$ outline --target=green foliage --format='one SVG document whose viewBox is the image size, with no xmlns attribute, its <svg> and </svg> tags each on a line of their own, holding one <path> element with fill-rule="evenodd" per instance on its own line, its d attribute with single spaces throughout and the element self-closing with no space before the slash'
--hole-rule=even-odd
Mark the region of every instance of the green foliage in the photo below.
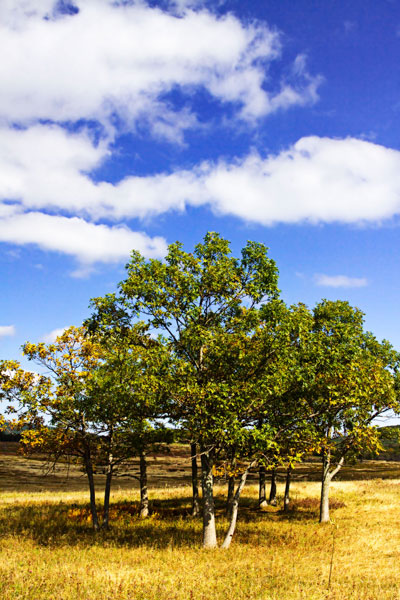
<svg viewBox="0 0 400 600">
<path fill-rule="evenodd" d="M 313 312 L 313 325 L 303 357 L 303 371 L 302 392 L 307 399 L 312 415 L 312 422 L 320 438 L 320 449 L 326 452 L 331 451 L 339 457 L 359 454 L 363 450 L 376 451 L 380 448 L 377 429 L 373 425 L 374 418 L 390 410 L 398 410 L 399 406 L 396 391 L 397 374 L 400 356 L 387 341 L 379 343 L 373 335 L 363 330 L 363 314 L 359 309 L 351 307 L 346 301 L 324 301 L 316 306 Z"/>
<path fill-rule="evenodd" d="M 208 233 L 201 244 L 196 245 L 193 253 L 184 252 L 180 243 L 171 244 L 164 263 L 158 260 L 147 261 L 138 253 L 134 251 L 127 267 L 127 278 L 119 285 L 119 294 L 93 300 L 96 311 L 88 325 L 93 329 L 100 327 L 124 329 L 138 317 L 145 320 L 148 326 L 160 333 L 171 354 L 171 372 L 169 393 L 173 401 L 170 406 L 170 414 L 188 433 L 190 437 L 204 447 L 220 448 L 235 444 L 242 446 L 261 400 L 254 400 L 254 379 L 265 367 L 265 354 L 255 354 L 255 344 L 258 339 L 257 352 L 265 350 L 267 336 L 263 331 L 259 307 L 268 303 L 272 304 L 277 296 L 277 271 L 274 261 L 267 257 L 267 249 L 260 244 L 250 241 L 242 251 L 241 259 L 234 258 L 231 254 L 228 242 L 215 233 Z"/>
</svg>

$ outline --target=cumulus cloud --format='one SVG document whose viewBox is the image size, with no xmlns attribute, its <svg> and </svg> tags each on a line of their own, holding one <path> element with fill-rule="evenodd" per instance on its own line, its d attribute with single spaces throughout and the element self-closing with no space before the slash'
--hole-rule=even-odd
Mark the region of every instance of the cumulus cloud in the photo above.
<svg viewBox="0 0 400 600">
<path fill-rule="evenodd" d="M 58 126 L 38 125 L 26 130 L 2 130 L 3 149 L 0 153 L 0 198 L 9 200 L 0 205 L 0 216 L 7 222 L 15 222 L 16 215 L 29 210 L 62 211 L 94 221 L 104 219 L 117 222 L 132 218 L 144 219 L 170 211 L 183 211 L 189 205 L 195 206 L 206 205 L 219 215 L 233 215 L 246 221 L 267 225 L 304 222 L 315 223 L 376 223 L 400 214 L 400 152 L 364 140 L 309 137 L 303 138 L 280 154 L 263 157 L 255 153 L 233 161 L 206 162 L 189 169 L 146 176 L 129 176 L 114 184 L 102 181 L 93 182 L 89 172 L 108 158 L 109 152 L 106 144 L 95 144 L 87 133 L 70 134 Z M 53 219 L 54 224 L 66 222 Z M 87 223 L 87 230 L 94 228 Z"/>
<path fill-rule="evenodd" d="M 232 14 L 218 15 L 201 0 L 170 0 L 157 7 L 144 0 L 3 0 L 0 4 L 0 54 L 8 59 L 0 63 L 0 240 L 20 245 L 31 244 L 75 257 L 80 265 L 78 273 L 82 274 L 98 262 L 110 263 L 125 259 L 133 247 L 150 257 L 165 253 L 166 243 L 161 237 L 152 239 L 141 232 L 132 231 L 121 223 L 130 218 L 144 218 L 174 210 L 184 210 L 189 203 L 197 205 L 210 203 L 217 210 L 222 210 L 212 196 L 212 176 L 221 165 L 198 165 L 194 170 L 163 173 L 150 177 L 127 177 L 114 184 L 95 180 L 90 176 L 116 151 L 114 144 L 120 132 L 144 130 L 156 137 L 183 144 L 185 131 L 200 124 L 194 99 L 198 89 L 219 105 L 229 105 L 233 115 L 251 123 L 277 110 L 316 101 L 320 78 L 309 75 L 303 56 L 296 59 L 289 75 L 273 82 L 268 77 L 269 65 L 281 58 L 281 34 L 260 22 L 242 22 Z M 176 105 L 168 94 L 177 90 L 186 98 L 183 108 Z"/>
<path fill-rule="evenodd" d="M 288 223 L 308 222 L 313 223 L 339 223 L 375 222 L 390 218 L 400 212 L 400 152 L 368 142 L 352 138 L 341 140 L 313 137 L 301 139 L 288 150 L 264 159 L 255 153 L 232 165 L 223 162 L 209 169 L 204 180 L 208 193 L 213 200 L 213 208 L 222 214 L 233 214 L 245 220 L 270 225 L 281 222 Z"/>
<path fill-rule="evenodd" d="M 316 285 L 320 286 L 324 286 L 337 288 L 341 287 L 352 288 L 364 287 L 368 285 L 368 280 L 365 278 L 358 278 L 350 277 L 343 275 L 336 275 L 332 276 L 324 274 L 316 274 L 314 278 Z"/>
<path fill-rule="evenodd" d="M 97 119 L 109 128 L 116 113 L 127 128 L 133 128 L 138 119 L 154 125 L 175 121 L 176 111 L 171 111 L 164 95 L 177 86 L 190 92 L 197 87 L 205 89 L 217 100 L 236 104 L 246 118 L 256 118 L 285 107 L 314 99 L 316 80 L 305 73 L 300 81 L 285 84 L 281 92 L 268 91 L 266 77 L 268 64 L 280 57 L 281 48 L 280 35 L 261 23 L 244 24 L 231 14 L 220 17 L 207 10 L 187 11 L 179 18 L 169 11 L 150 6 L 144 2 L 121 3 L 103 0 L 75 0 L 76 12 L 57 14 L 56 6 L 60 4 L 49 0 L 6 0 L 0 7 L 0 54 L 8 58 L 0 63 L 0 118 L 9 122 L 28 123 L 38 119 L 49 119 L 60 122 L 84 119 Z M 177 2 L 182 8 L 199 3 Z M 195 121 L 186 116 L 186 125 L 191 126 Z"/>
<path fill-rule="evenodd" d="M 7 326 L 0 326 L 0 338 L 8 336 L 12 336 L 15 335 L 15 327 L 14 325 L 11 325 Z"/>
<path fill-rule="evenodd" d="M 77 259 L 81 265 L 81 269 L 75 272 L 77 276 L 86 274 L 93 264 L 100 261 L 104 263 L 116 263 L 128 258 L 133 248 L 149 257 L 164 256 L 166 251 L 166 244 L 164 239 L 160 237 L 151 238 L 142 232 L 134 232 L 124 225 L 112 226 L 90 223 L 77 217 L 68 218 L 63 216 L 57 216 L 36 212 L 29 212 L 11 216 L 0 221 L 0 241 L 22 245 L 33 244 L 45 250 L 51 250 L 69 255 Z"/>
<path fill-rule="evenodd" d="M 170 211 L 184 211 L 187 206 L 207 206 L 218 215 L 233 215 L 245 221 L 271 226 L 278 223 L 379 223 L 400 214 L 400 152 L 364 140 L 304 137 L 282 153 L 265 157 L 252 153 L 238 160 L 201 163 L 190 170 L 179 170 L 147 176 L 128 176 L 115 183 L 91 180 L 90 172 L 109 158 L 108 144 L 95 142 L 86 130 L 73 134 L 56 125 L 36 125 L 27 129 L 1 129 L 0 174 L 0 240 L 20 245 L 35 244 L 43 249 L 61 252 L 73 256 L 83 265 L 88 266 L 97 262 L 113 263 L 125 259 L 133 247 L 147 256 L 163 256 L 167 247 L 163 238 L 151 238 L 141 232 L 133 232 L 122 222 L 135 218 L 144 220 Z"/>
<path fill-rule="evenodd" d="M 162 256 L 166 249 L 165 239 L 130 230 L 123 222 L 132 219 L 146 219 L 171 211 L 183 211 L 189 206 L 206 206 L 219 215 L 231 215 L 245 221 L 270 226 L 279 223 L 378 223 L 400 214 L 400 152 L 365 140 L 306 137 L 276 155 L 262 156 L 254 151 L 235 160 L 206 161 L 193 167 L 145 176 L 127 176 L 114 183 L 98 180 L 102 168 L 115 150 L 116 118 L 123 131 L 135 131 L 139 120 L 153 135 L 181 143 L 186 130 L 199 124 L 192 93 L 201 89 L 220 104 L 229 104 L 235 115 L 251 122 L 276 110 L 316 102 L 319 79 L 308 74 L 305 56 L 298 56 L 282 80 L 271 85 L 267 67 L 281 57 L 281 34 L 258 22 L 244 23 L 230 13 L 220 17 L 196 0 L 177 0 L 166 3 L 167 8 L 152 7 L 146 1 L 76 0 L 71 4 L 45 0 L 4 0 L 0 5 L 0 53 L 8 59 L 0 62 L 0 241 L 21 245 L 30 244 L 74 257 L 80 265 L 76 274 L 85 274 L 98 262 L 115 263 L 127 258 L 134 247 L 147 256 Z M 174 106 L 167 93 L 179 89 L 187 101 L 184 109 Z M 97 123 L 96 129 L 84 126 L 89 120 Z"/>
</svg>

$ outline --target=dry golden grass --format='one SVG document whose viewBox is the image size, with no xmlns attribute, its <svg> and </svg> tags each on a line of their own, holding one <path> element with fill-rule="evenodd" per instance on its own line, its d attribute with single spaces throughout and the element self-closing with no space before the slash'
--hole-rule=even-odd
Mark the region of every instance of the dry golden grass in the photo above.
<svg viewBox="0 0 400 600">
<path fill-rule="evenodd" d="M 256 494 L 255 486 L 247 489 L 234 542 L 230 550 L 205 551 L 200 549 L 201 523 L 188 517 L 189 488 L 152 491 L 153 514 L 149 520 L 141 521 L 131 509 L 132 498 L 137 501 L 137 493 L 118 492 L 113 498 L 112 530 L 94 536 L 87 521 L 86 494 L 78 492 L 37 493 L 31 496 L 22 492 L 3 494 L 0 498 L 0 524 L 1 530 L 0 595 L 5 600 L 17 598 L 26 599 L 88 600 L 93 599 L 199 600 L 220 599 L 323 599 L 348 600 L 400 598 L 400 585 L 397 574 L 400 551 L 400 528 L 398 521 L 400 483 L 376 480 L 372 482 L 341 482 L 333 485 L 334 505 L 339 506 L 332 513 L 334 524 L 322 527 L 316 523 L 318 487 L 317 483 L 297 483 L 293 490 L 295 509 L 287 516 L 275 510 L 260 514 L 253 510 Z M 328 584 L 333 538 L 335 542 L 331 586 L 328 595 Z M 220 517 L 220 534 L 226 524 Z"/>
<path fill-rule="evenodd" d="M 315 482 L 295 481 L 292 490 L 293 510 L 287 515 L 271 507 L 263 514 L 255 510 L 257 489 L 254 483 L 245 489 L 236 533 L 230 550 L 201 550 L 201 520 L 189 517 L 190 488 L 186 486 L 151 488 L 150 493 L 152 516 L 145 521 L 137 517 L 138 491 L 128 487 L 114 491 L 112 498 L 111 530 L 94 535 L 88 522 L 87 494 L 84 480 L 77 471 L 81 489 L 70 479 L 64 491 L 42 477 L 34 470 L 38 479 L 35 485 L 44 490 L 36 492 L 10 480 L 0 495 L 0 595 L 1 599 L 54 600 L 240 600 L 389 600 L 400 599 L 400 582 L 397 574 L 400 555 L 400 479 L 385 479 L 342 481 L 332 483 L 332 524 L 322 526 L 317 523 L 319 484 Z M 222 516 L 225 488 L 217 487 L 218 525 L 220 538 L 227 523 Z M 333 548 L 331 586 L 327 589 Z M 387 478 L 386 466 L 382 472 Z M 277 492 L 283 492 L 281 483 Z"/>
</svg>

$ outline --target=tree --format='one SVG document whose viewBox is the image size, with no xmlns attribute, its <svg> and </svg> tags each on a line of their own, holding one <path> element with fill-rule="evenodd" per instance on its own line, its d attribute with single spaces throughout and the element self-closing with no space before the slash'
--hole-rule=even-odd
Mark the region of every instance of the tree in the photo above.
<svg viewBox="0 0 400 600">
<path fill-rule="evenodd" d="M 260 456 L 259 465 L 259 508 L 263 508 L 269 503 L 276 504 L 276 471 L 278 467 L 285 467 L 289 474 L 287 478 L 286 501 L 287 506 L 291 470 L 313 446 L 315 442 L 315 434 L 309 422 L 310 413 L 308 405 L 299 389 L 299 383 L 302 379 L 302 360 L 303 346 L 307 342 L 312 321 L 310 313 L 303 304 L 287 307 L 282 303 L 271 303 L 262 309 L 263 319 L 262 335 L 252 342 L 251 351 L 258 355 L 268 353 L 269 357 L 261 372 L 254 376 L 255 390 L 261 397 L 257 427 L 267 422 L 274 434 L 274 444 L 266 447 Z M 267 471 L 271 472 L 271 484 L 268 503 L 265 489 Z"/>
<path fill-rule="evenodd" d="M 96 505 L 94 479 L 94 474 L 96 457 L 104 451 L 104 440 L 99 437 L 93 417 L 93 398 L 88 393 L 88 385 L 101 359 L 100 347 L 85 337 L 85 329 L 70 327 L 51 344 L 38 343 L 40 344 L 26 343 L 23 347 L 23 352 L 28 358 L 47 370 L 48 375 L 46 379 L 47 385 L 45 389 L 39 385 L 33 387 L 29 394 L 25 394 L 21 399 L 28 420 L 35 420 L 36 426 L 25 433 L 22 442 L 28 450 L 40 447 L 57 458 L 62 455 L 78 456 L 82 459 L 88 479 L 90 494 L 90 504 L 93 526 L 95 530 L 99 529 L 99 522 Z M 43 416 L 49 420 L 46 424 L 43 420 Z"/>
<path fill-rule="evenodd" d="M 373 451 L 379 449 L 379 435 L 373 419 L 391 409 L 399 409 L 395 388 L 400 356 L 387 341 L 379 343 L 372 334 L 363 330 L 363 314 L 359 309 L 351 307 L 348 302 L 324 300 L 316 306 L 313 312 L 313 324 L 308 346 L 304 355 L 303 391 L 310 408 L 310 421 L 315 431 L 323 460 L 320 511 L 320 522 L 329 521 L 329 486 L 334 476 L 339 472 L 346 458 L 357 456 L 363 450 Z"/>
<path fill-rule="evenodd" d="M 96 401 L 96 409 L 94 417 L 98 423 L 107 424 L 110 447 L 107 469 L 107 508 L 112 475 L 116 465 L 133 456 L 139 456 L 140 468 L 138 480 L 140 487 L 140 517 L 147 517 L 149 510 L 147 482 L 147 455 L 149 451 L 158 450 L 162 444 L 172 441 L 172 430 L 166 427 L 165 420 L 168 415 L 168 396 L 167 396 L 170 359 L 167 349 L 157 340 L 147 335 L 147 327 L 138 322 L 128 329 L 109 328 L 106 321 L 91 330 L 91 334 L 102 349 L 102 360 L 92 377 L 88 391 Z"/>
<path fill-rule="evenodd" d="M 245 364 L 245 349 L 259 321 L 259 306 L 277 297 L 277 270 L 274 262 L 267 255 L 267 249 L 262 245 L 250 241 L 242 251 L 241 260 L 231 256 L 228 242 L 215 233 L 205 235 L 204 243 L 196 245 L 193 253 L 184 252 L 180 243 L 171 244 L 164 263 L 158 260 L 147 261 L 136 251 L 127 266 L 127 278 L 119 286 L 119 293 L 96 299 L 92 302 L 96 310 L 92 319 L 92 324 L 107 318 L 121 326 L 129 326 L 139 317 L 146 320 L 150 327 L 161 333 L 176 359 L 176 385 L 172 393 L 174 400 L 173 415 L 189 433 L 189 437 L 198 444 L 202 468 L 203 512 L 203 546 L 216 547 L 215 516 L 213 490 L 213 469 L 219 452 L 232 445 L 244 449 L 245 440 L 253 435 L 248 432 L 255 411 L 249 411 L 249 395 L 254 390 L 249 378 L 243 379 L 240 366 Z M 258 432 L 258 438 L 265 435 L 265 445 L 270 438 L 270 428 L 266 426 Z M 248 469 L 242 474 L 245 480 Z M 241 481 L 238 488 L 241 492 Z"/>
<path fill-rule="evenodd" d="M 13 403 L 6 408 L 7 414 L 18 414 L 21 403 L 27 396 L 32 396 L 33 390 L 37 390 L 36 395 L 45 395 L 50 385 L 50 380 L 35 373 L 24 370 L 18 361 L 12 360 L 0 360 L 0 400 Z M 11 420 L 6 420 L 4 415 L 0 415 L 0 431 L 4 430 L 6 427 L 20 430 L 26 423 L 23 415 L 19 414 L 17 417 Z"/>
<path fill-rule="evenodd" d="M 55 340 L 53 345 L 25 343 L 24 352 L 28 357 L 47 369 L 51 375 L 52 383 L 43 397 L 33 393 L 23 400 L 30 416 L 44 414 L 50 419 L 50 426 L 37 427 L 24 435 L 23 443 L 29 448 L 42 448 L 56 457 L 67 454 L 81 457 L 89 482 L 91 512 L 94 529 L 100 528 L 95 497 L 94 474 L 96 468 L 102 466 L 106 473 L 102 527 L 109 527 L 109 506 L 112 478 L 118 465 L 135 455 L 140 455 L 141 516 L 146 516 L 148 512 L 146 473 L 146 450 L 161 440 L 165 427 L 155 423 L 161 386 L 158 378 L 161 357 L 159 344 L 150 338 L 140 323 L 122 336 L 108 335 L 90 335 L 88 329 L 71 327 Z"/>
</svg>

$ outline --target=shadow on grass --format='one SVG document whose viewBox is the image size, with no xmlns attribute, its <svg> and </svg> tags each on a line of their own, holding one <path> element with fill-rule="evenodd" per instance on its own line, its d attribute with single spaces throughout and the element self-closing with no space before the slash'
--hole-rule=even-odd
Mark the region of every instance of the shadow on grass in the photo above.
<svg viewBox="0 0 400 600">
<path fill-rule="evenodd" d="M 44 546 L 69 546 L 79 545 L 88 546 L 100 544 L 106 547 L 134 547 L 145 546 L 153 548 L 182 547 L 200 547 L 202 527 L 201 517 L 190 517 L 191 497 L 168 499 L 156 499 L 152 501 L 150 517 L 146 519 L 140 519 L 138 502 L 120 502 L 110 504 L 110 529 L 97 532 L 92 529 L 89 505 L 84 503 L 72 504 L 44 502 L 40 503 L 6 506 L 0 512 L 0 530 L 2 536 L 10 535 L 27 537 Z M 289 511 L 284 512 L 278 508 L 264 513 L 256 509 L 254 499 L 244 497 L 239 510 L 239 523 L 252 524 L 285 521 L 305 521 L 316 520 L 318 515 L 318 500 L 311 498 L 293 501 Z M 228 524 L 225 515 L 225 499 L 221 496 L 216 496 L 216 504 L 217 526 L 220 534 L 226 530 Z M 332 498 L 331 510 L 345 506 L 345 504 Z M 100 516 L 103 507 L 98 506 Z M 249 530 L 249 538 L 253 537 Z"/>
<path fill-rule="evenodd" d="M 96 532 L 92 529 L 89 504 L 70 504 L 45 502 L 28 505 L 17 505 L 4 507 L 0 513 L 0 530 L 2 536 L 13 535 L 27 537 L 44 546 L 86 545 L 123 546 L 137 547 L 143 545 L 155 548 L 164 548 L 172 546 L 192 546 L 198 544 L 201 533 L 201 519 L 190 517 L 188 507 L 190 498 L 172 500 L 154 501 L 149 519 L 140 519 L 138 503 L 122 503 L 110 504 L 110 529 Z M 98 506 L 100 521 L 103 507 Z"/>
</svg>

